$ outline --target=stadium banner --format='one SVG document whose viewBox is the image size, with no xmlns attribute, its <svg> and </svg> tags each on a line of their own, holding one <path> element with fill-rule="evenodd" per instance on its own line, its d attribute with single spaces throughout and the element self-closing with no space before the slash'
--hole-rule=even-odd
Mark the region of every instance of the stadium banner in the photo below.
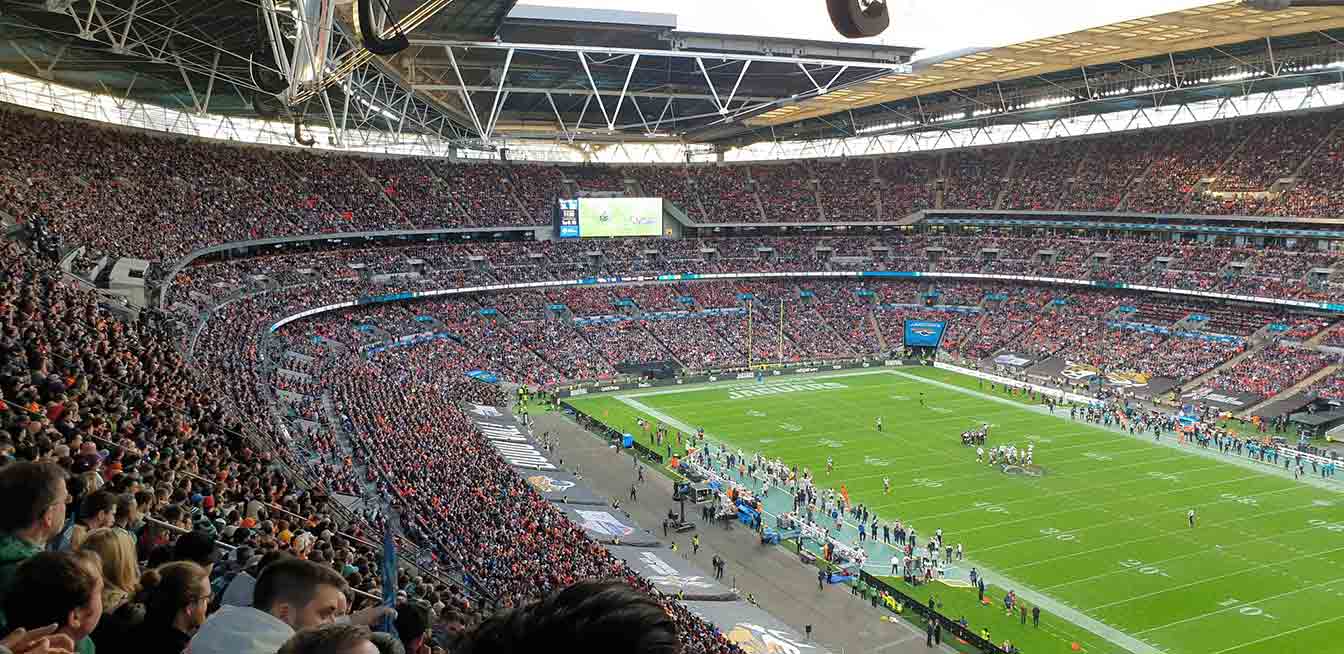
<svg viewBox="0 0 1344 654">
<path fill-rule="evenodd" d="M 1027 374 L 1032 378 L 1052 380 L 1062 379 L 1069 383 L 1122 389 L 1136 394 L 1154 397 L 1167 393 L 1179 383 L 1177 379 L 1155 376 L 1135 370 L 1113 370 L 1103 373 L 1100 368 L 1087 363 L 1072 361 L 1066 356 L 1055 356 L 1038 363 L 1027 370 Z"/>
<path fill-rule="evenodd" d="M 551 503 L 559 505 L 570 504 L 600 506 L 606 506 L 608 502 L 583 484 L 573 475 L 562 470 L 540 471 L 515 468 L 515 472 L 521 476 L 530 486 Z"/>
<path fill-rule="evenodd" d="M 490 372 L 482 370 L 470 370 L 465 373 L 466 376 L 470 378 L 484 383 L 493 384 L 498 384 L 499 382 L 498 376 Z"/>
<path fill-rule="evenodd" d="M 551 463 L 543 453 L 541 448 L 534 444 L 527 433 L 520 429 L 511 412 L 506 408 L 464 403 L 463 407 L 479 432 L 483 435 L 510 466 L 530 471 L 555 472 L 559 468 Z"/>
<path fill-rule="evenodd" d="M 1246 410 L 1266 399 L 1262 396 L 1250 393 L 1242 393 L 1230 391 L 1221 391 L 1205 386 L 1181 395 L 1181 402 L 1186 403 L 1201 403 L 1231 410 Z"/>
<path fill-rule="evenodd" d="M 687 600 L 681 602 L 691 613 L 715 626 L 724 637 L 745 652 L 780 654 L 830 654 L 828 650 L 761 609 L 744 601 L 722 602 L 712 602 Z"/>
<path fill-rule="evenodd" d="M 469 404 L 465 406 L 478 429 L 492 444 L 519 477 L 523 479 L 546 500 L 559 506 L 568 504 L 606 506 L 608 502 L 580 482 L 576 476 L 559 468 L 550 462 L 539 443 L 534 440 L 528 432 L 519 428 L 511 411 L 506 408 Z"/>
<path fill-rule="evenodd" d="M 561 505 L 555 504 L 556 508 L 560 509 L 573 523 L 582 529 L 591 538 L 605 545 L 626 545 L 632 547 L 661 547 L 662 543 L 651 533 L 639 527 L 622 510 L 606 507 Z"/>
<path fill-rule="evenodd" d="M 990 359 L 993 364 L 1018 369 L 1023 369 L 1031 366 L 1036 360 L 1032 357 L 1024 354 L 1013 352 L 1002 352 Z"/>
<path fill-rule="evenodd" d="M 738 599 L 737 594 L 721 584 L 675 552 L 661 546 L 654 548 L 639 548 L 614 545 L 606 547 L 616 558 L 624 560 L 629 566 L 661 592 L 667 595 L 687 600 L 708 601 L 733 601 Z"/>
<path fill-rule="evenodd" d="M 906 320 L 904 324 L 903 340 L 905 347 L 925 347 L 936 348 L 940 346 L 946 329 L 946 322 L 918 320 Z"/>
</svg>

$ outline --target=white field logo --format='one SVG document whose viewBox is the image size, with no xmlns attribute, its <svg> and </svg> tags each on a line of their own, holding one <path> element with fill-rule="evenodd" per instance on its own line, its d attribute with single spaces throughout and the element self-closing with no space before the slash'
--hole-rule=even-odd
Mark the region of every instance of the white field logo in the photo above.
<svg viewBox="0 0 1344 654">
<path fill-rule="evenodd" d="M 738 399 L 799 392 L 834 390 L 849 388 L 844 384 L 833 382 L 810 382 L 808 383 L 792 383 L 765 385 L 753 388 L 743 388 L 730 391 L 728 399 Z"/>
</svg>

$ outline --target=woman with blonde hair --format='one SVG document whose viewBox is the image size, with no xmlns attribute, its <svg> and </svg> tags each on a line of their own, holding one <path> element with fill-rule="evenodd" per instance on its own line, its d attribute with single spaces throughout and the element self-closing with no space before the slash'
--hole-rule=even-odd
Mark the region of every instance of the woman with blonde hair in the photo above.
<svg viewBox="0 0 1344 654">
<path fill-rule="evenodd" d="M 85 537 L 80 551 L 96 553 L 101 561 L 101 569 L 104 582 L 102 592 L 103 615 L 96 630 L 90 635 L 93 641 L 101 650 L 112 651 L 124 643 L 131 630 L 143 619 L 143 608 L 133 603 L 132 599 L 140 586 L 140 573 L 133 539 L 126 531 L 113 527 L 94 529 Z"/>
</svg>

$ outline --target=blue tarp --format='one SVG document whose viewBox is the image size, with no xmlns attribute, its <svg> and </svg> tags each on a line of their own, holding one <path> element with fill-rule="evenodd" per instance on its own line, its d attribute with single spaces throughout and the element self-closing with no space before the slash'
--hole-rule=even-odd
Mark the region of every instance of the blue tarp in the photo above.
<svg viewBox="0 0 1344 654">
<path fill-rule="evenodd" d="M 492 384 L 497 384 L 499 381 L 498 377 L 493 373 L 481 370 L 472 370 L 465 372 L 466 376 L 481 382 Z"/>
</svg>

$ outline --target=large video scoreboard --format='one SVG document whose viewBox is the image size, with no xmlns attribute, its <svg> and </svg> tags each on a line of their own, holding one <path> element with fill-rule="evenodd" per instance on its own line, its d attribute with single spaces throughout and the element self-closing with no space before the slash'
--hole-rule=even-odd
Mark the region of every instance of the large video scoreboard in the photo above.
<svg viewBox="0 0 1344 654">
<path fill-rule="evenodd" d="M 663 228 L 663 211 L 662 198 L 580 198 L 576 199 L 560 199 L 557 203 L 554 220 L 557 238 L 578 238 L 660 236 Z"/>
</svg>

